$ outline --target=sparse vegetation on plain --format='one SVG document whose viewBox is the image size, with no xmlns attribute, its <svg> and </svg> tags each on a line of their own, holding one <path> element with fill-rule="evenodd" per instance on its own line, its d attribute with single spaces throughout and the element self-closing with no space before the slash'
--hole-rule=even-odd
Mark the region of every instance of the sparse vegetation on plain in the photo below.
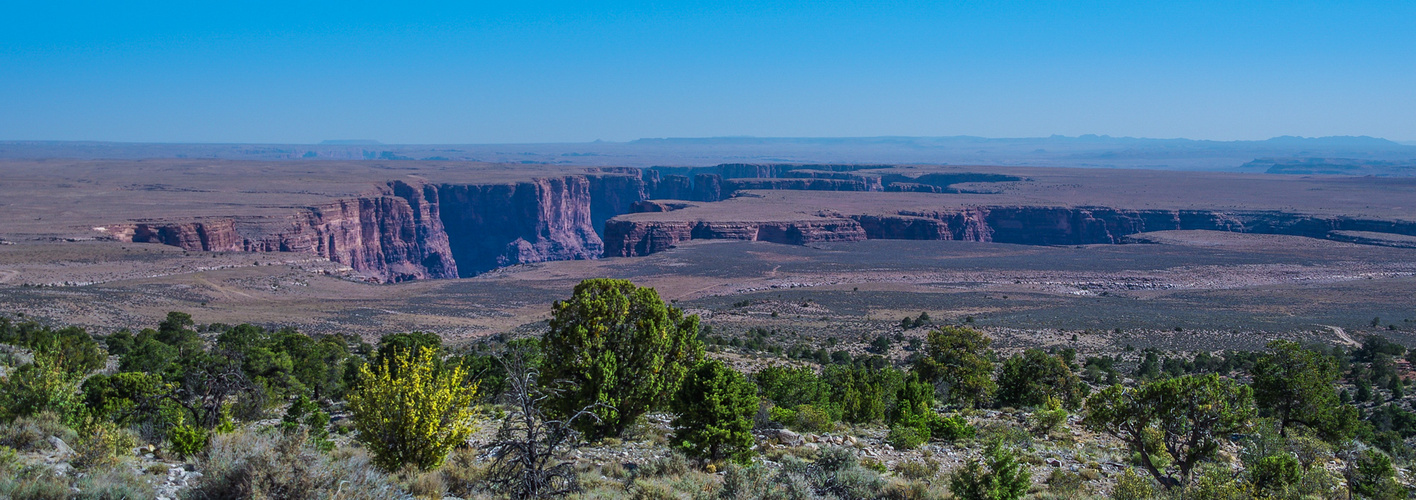
<svg viewBox="0 0 1416 500">
<path fill-rule="evenodd" d="M 883 356 L 902 343 L 887 337 L 857 338 L 860 349 L 819 362 L 767 351 L 752 364 L 730 351 L 702 353 L 701 339 L 717 337 L 692 316 L 627 281 L 589 280 L 557 306 L 549 329 L 539 338 L 513 338 L 456 347 L 424 333 L 394 333 L 371 345 L 352 337 L 308 335 L 247 325 L 198 325 L 186 314 L 172 313 L 155 328 L 94 337 L 81 330 L 0 319 L 0 340 L 15 353 L 4 374 L 0 429 L 0 491 L 13 497 L 139 495 L 194 498 L 458 497 L 463 498 L 1028 498 L 1399 498 L 1408 494 L 1416 418 L 1404 389 L 1409 350 L 1383 336 L 1367 336 L 1354 349 L 1273 341 L 1265 351 L 1185 354 L 1155 348 L 1081 360 L 1074 349 L 1028 349 L 1003 357 L 985 332 L 964 326 L 933 326 L 917 350 Z M 60 475 L 48 469 L 55 459 L 78 474 Z M 789 337 L 789 332 L 760 330 L 757 339 Z"/>
</svg>

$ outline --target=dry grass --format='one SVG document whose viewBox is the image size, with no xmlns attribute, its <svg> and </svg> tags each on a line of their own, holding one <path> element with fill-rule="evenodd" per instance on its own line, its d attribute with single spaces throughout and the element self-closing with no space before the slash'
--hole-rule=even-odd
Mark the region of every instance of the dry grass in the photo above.
<svg viewBox="0 0 1416 500">
<path fill-rule="evenodd" d="M 395 481 L 372 465 L 367 454 L 357 449 L 341 449 L 327 455 L 320 452 L 300 434 L 239 430 L 231 434 L 215 436 L 206 457 L 199 466 L 204 474 L 195 486 L 183 496 L 190 499 L 219 499 L 270 498 L 309 499 L 333 497 L 337 493 L 340 498 L 377 499 L 397 498 L 403 495 Z"/>
</svg>

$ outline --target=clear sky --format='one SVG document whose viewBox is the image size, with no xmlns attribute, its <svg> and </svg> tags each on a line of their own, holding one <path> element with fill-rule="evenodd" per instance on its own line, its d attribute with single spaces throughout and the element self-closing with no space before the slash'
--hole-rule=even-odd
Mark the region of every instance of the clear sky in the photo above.
<svg viewBox="0 0 1416 500">
<path fill-rule="evenodd" d="M 76 2 L 8 0 L 0 7 L 0 139 L 308 143 L 328 139 L 374 139 L 389 143 L 461 143 L 619 141 L 643 137 L 959 135 L 998 137 L 1095 134 L 1230 140 L 1278 136 L 1366 135 L 1416 141 L 1416 2 L 1306 1 L 802 2 L 448 2 L 444 5 L 403 2 Z"/>
</svg>

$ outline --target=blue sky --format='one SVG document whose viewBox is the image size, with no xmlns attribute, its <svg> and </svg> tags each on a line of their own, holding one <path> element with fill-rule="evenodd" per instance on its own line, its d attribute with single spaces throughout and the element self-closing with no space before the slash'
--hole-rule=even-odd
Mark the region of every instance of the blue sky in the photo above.
<svg viewBox="0 0 1416 500">
<path fill-rule="evenodd" d="M 0 10 L 0 139 L 308 143 L 328 139 L 374 139 L 389 143 L 461 143 L 619 141 L 643 137 L 961 135 L 1000 137 L 1097 134 L 1229 140 L 1278 136 L 1371 135 L 1410 142 L 1416 133 L 1416 2 L 1261 1 L 1189 2 L 617 2 L 320 2 L 6 2 Z"/>
</svg>

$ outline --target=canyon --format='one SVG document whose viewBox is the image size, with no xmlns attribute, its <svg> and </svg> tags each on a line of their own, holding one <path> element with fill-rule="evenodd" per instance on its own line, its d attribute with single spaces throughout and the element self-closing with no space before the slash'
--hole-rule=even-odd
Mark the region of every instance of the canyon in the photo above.
<svg viewBox="0 0 1416 500">
<path fill-rule="evenodd" d="M 1143 171 L 906 165 L 725 164 L 709 167 L 597 167 L 490 165 L 461 162 L 217 162 L 76 162 L 58 170 L 39 162 L 21 180 L 44 185 L 54 197 L 16 193 L 0 237 L 14 241 L 95 238 L 70 234 L 91 227 L 100 239 L 132 243 L 158 243 L 203 252 L 288 252 L 319 257 L 348 267 L 369 281 L 388 282 L 469 277 L 516 264 L 650 255 L 692 240 L 744 240 L 798 245 L 878 239 L 949 240 L 1036 245 L 1120 244 L 1139 232 L 1198 230 L 1289 235 L 1383 245 L 1403 238 L 1343 236 L 1352 233 L 1416 237 L 1416 212 L 1407 201 L 1416 190 L 1412 180 Z M 164 184 L 128 184 L 137 170 L 164 180 Z M 231 173 L 253 174 L 233 189 Z M 78 192 L 65 206 L 63 193 Z"/>
<path fill-rule="evenodd" d="M 1084 245 L 1124 243 L 1128 236 L 1149 232 L 1180 230 L 1197 230 L 1286 235 L 1357 242 L 1366 244 L 1402 246 L 1386 239 L 1345 237 L 1342 233 L 1353 231 L 1409 236 L 1416 235 L 1415 222 L 1329 217 L 1269 211 L 1134 210 L 1099 207 L 974 206 L 950 211 L 920 212 L 904 211 L 891 215 L 851 215 L 844 218 L 817 217 L 808 219 L 743 222 L 704 220 L 636 220 L 631 218 L 610 220 L 606 228 L 606 255 L 628 257 L 652 254 L 691 240 L 746 240 L 801 245 L 816 243 L 873 239 L 926 240 L 951 240 L 1036 245 Z"/>
</svg>

